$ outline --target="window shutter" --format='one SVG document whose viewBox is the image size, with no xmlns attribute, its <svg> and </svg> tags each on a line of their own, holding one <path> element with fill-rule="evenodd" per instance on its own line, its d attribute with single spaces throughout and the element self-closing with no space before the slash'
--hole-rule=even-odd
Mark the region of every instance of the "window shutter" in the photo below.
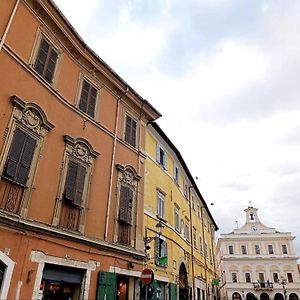
<svg viewBox="0 0 300 300">
<path fill-rule="evenodd" d="M 117 291 L 116 273 L 106 272 L 99 272 L 98 284 L 97 293 L 97 300 L 115 300 L 116 298 L 116 289 Z"/>
<path fill-rule="evenodd" d="M 126 121 L 125 136 L 125 141 L 131 144 L 131 118 L 128 116 L 126 116 Z"/>
<path fill-rule="evenodd" d="M 36 61 L 35 66 L 35 70 L 41 75 L 43 75 L 43 70 L 44 70 L 47 57 L 47 56 L 49 49 L 49 45 L 46 41 L 45 39 L 42 39 L 38 55 Z"/>
<path fill-rule="evenodd" d="M 77 173 L 77 178 L 76 195 L 74 200 L 74 204 L 78 205 L 80 206 L 82 201 L 82 197 L 84 188 L 84 185 L 86 173 L 86 169 L 84 166 L 80 166 L 79 169 L 79 173 Z"/>
<path fill-rule="evenodd" d="M 78 166 L 79 168 L 78 164 L 72 161 L 69 161 L 68 170 L 65 185 L 65 200 L 73 202 L 75 197 L 76 178 L 77 174 Z"/>
<path fill-rule="evenodd" d="M 52 80 L 54 73 L 55 68 L 58 55 L 54 49 L 51 49 L 48 61 L 47 68 L 45 74 L 45 78 L 50 84 L 52 81 Z"/>
<path fill-rule="evenodd" d="M 131 224 L 132 218 L 133 200 L 133 192 L 130 188 L 126 188 L 128 189 L 128 204 L 127 219 L 127 223 L 130 224 Z"/>
<path fill-rule="evenodd" d="M 164 150 L 164 155 L 163 166 L 166 171 L 167 169 L 167 154 Z"/>
<path fill-rule="evenodd" d="M 27 135 L 26 138 L 24 146 L 17 176 L 17 182 L 21 183 L 22 184 L 26 184 L 26 180 L 27 181 L 30 168 L 33 157 L 36 144 L 36 140 Z"/>
<path fill-rule="evenodd" d="M 82 111 L 87 112 L 87 107 L 89 91 L 89 84 L 84 80 L 83 82 L 80 101 L 79 107 Z"/>
<path fill-rule="evenodd" d="M 160 147 L 158 143 L 156 146 L 156 160 L 159 164 L 160 160 Z"/>
<path fill-rule="evenodd" d="M 10 178 L 15 179 L 15 178 L 17 171 L 18 164 L 21 156 L 22 149 L 23 149 L 26 138 L 26 134 L 20 130 L 16 128 L 14 135 L 14 136 L 9 153 L 4 173 L 4 175 Z"/>
<path fill-rule="evenodd" d="M 94 117 L 96 101 L 97 94 L 97 90 L 91 85 L 90 84 L 89 97 L 87 113 L 92 117 Z"/>
<path fill-rule="evenodd" d="M 159 265 L 160 251 L 160 241 L 159 237 L 155 237 L 155 243 L 154 252 L 155 250 L 154 256 L 155 262 L 158 266 Z"/>
<path fill-rule="evenodd" d="M 169 283 L 170 293 L 170 300 L 177 300 L 177 285 L 174 283 Z"/>
<path fill-rule="evenodd" d="M 121 185 L 120 191 L 119 208 L 119 220 L 127 223 L 128 221 L 128 202 L 128 187 Z"/>
</svg>

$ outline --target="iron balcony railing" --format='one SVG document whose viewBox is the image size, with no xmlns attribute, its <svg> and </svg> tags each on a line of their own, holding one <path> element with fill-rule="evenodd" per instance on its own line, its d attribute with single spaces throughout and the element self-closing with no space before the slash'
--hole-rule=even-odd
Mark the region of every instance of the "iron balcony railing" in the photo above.
<svg viewBox="0 0 300 300">
<path fill-rule="evenodd" d="M 254 289 L 257 290 L 272 290 L 273 288 L 273 282 L 270 282 L 268 279 L 267 281 L 263 281 L 253 282 Z"/>
</svg>

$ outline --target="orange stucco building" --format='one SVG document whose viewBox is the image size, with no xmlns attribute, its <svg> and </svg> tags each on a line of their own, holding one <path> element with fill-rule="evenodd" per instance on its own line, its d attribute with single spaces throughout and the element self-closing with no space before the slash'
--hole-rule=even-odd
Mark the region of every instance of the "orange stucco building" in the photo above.
<svg viewBox="0 0 300 300">
<path fill-rule="evenodd" d="M 118 299 L 139 299 L 139 278 L 144 259 L 143 222 L 143 192 L 145 130 L 148 122 L 157 119 L 161 114 L 139 95 L 86 45 L 51 0 L 6 0 L 1 2 L 0 17 L 0 191 L 0 299 L 113 299 L 110 293 L 117 289 Z"/>
</svg>

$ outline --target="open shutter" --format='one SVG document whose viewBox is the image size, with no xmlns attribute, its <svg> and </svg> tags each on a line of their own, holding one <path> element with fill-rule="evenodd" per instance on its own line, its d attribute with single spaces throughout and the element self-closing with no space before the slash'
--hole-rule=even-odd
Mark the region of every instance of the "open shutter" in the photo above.
<svg viewBox="0 0 300 300">
<path fill-rule="evenodd" d="M 77 174 L 77 178 L 76 195 L 74 200 L 74 204 L 81 206 L 83 192 L 85 179 L 86 173 L 86 168 L 83 166 L 79 166 L 79 171 Z"/>
<path fill-rule="evenodd" d="M 25 143 L 26 138 L 26 134 L 22 131 L 18 129 L 16 129 L 14 135 L 14 136 L 8 156 L 6 166 L 4 171 L 4 175 L 12 179 L 15 179 L 20 158 L 21 158 L 21 153 Z"/>
<path fill-rule="evenodd" d="M 79 107 L 82 111 L 87 112 L 87 108 L 89 92 L 89 83 L 84 80 L 83 83 L 82 87 L 81 96 L 80 100 Z"/>
<path fill-rule="evenodd" d="M 128 209 L 129 204 L 128 197 L 129 196 L 128 193 L 129 188 L 122 185 L 121 186 L 120 191 L 119 208 L 119 220 L 124 222 L 127 223 L 128 221 Z"/>
<path fill-rule="evenodd" d="M 56 64 L 57 58 L 58 57 L 57 52 L 53 49 L 50 50 L 50 52 L 47 67 L 45 74 L 45 79 L 50 83 L 52 83 L 52 79 L 53 77 Z"/>
<path fill-rule="evenodd" d="M 156 146 L 156 160 L 159 164 L 160 162 L 160 146 L 158 143 Z"/>
<path fill-rule="evenodd" d="M 177 300 L 177 285 L 173 283 L 170 283 L 169 286 L 169 292 L 170 290 L 169 296 L 169 300 Z"/>
<path fill-rule="evenodd" d="M 159 265 L 160 251 L 160 241 L 159 237 L 155 237 L 154 242 L 155 246 L 154 247 L 154 256 L 155 262 L 158 266 Z"/>
<path fill-rule="evenodd" d="M 17 182 L 22 184 L 26 184 L 26 180 L 27 181 L 30 168 L 33 157 L 36 144 L 36 140 L 27 135 L 26 138 L 24 146 L 17 176 Z"/>
<path fill-rule="evenodd" d="M 89 99 L 88 103 L 87 112 L 91 117 L 94 117 L 96 101 L 97 94 L 97 90 L 91 85 L 90 84 L 89 95 Z"/>
<path fill-rule="evenodd" d="M 97 300 L 115 300 L 116 298 L 116 292 L 117 288 L 116 283 L 116 275 L 115 273 L 107 272 L 99 272 L 98 284 L 97 293 Z"/>
<path fill-rule="evenodd" d="M 125 136 L 125 141 L 131 144 L 131 118 L 128 116 L 126 116 L 126 121 Z"/>
<path fill-rule="evenodd" d="M 76 180 L 78 167 L 79 167 L 78 164 L 72 161 L 69 161 L 68 170 L 65 185 L 65 200 L 73 202 L 75 197 Z"/>
</svg>

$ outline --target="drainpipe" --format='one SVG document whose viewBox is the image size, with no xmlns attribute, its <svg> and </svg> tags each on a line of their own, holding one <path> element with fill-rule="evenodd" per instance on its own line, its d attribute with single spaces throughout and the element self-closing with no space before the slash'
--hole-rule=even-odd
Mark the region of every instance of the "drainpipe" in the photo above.
<svg viewBox="0 0 300 300">
<path fill-rule="evenodd" d="M 191 254 L 192 258 L 191 262 L 192 268 L 192 283 L 193 295 L 193 299 L 195 300 L 195 284 L 194 267 L 194 251 L 193 246 L 194 242 L 193 237 L 193 228 L 192 215 L 191 198 L 191 190 L 193 187 L 194 186 L 189 186 L 189 202 L 190 220 L 190 224 L 191 244 Z"/>
<path fill-rule="evenodd" d="M 119 118 L 119 105 L 121 98 L 122 100 L 122 95 L 121 97 L 118 97 L 117 102 L 116 113 L 116 117 L 114 134 L 114 138 L 112 155 L 111 166 L 110 174 L 109 189 L 109 194 L 107 207 L 106 216 L 105 229 L 104 240 L 107 241 L 108 237 L 108 226 L 110 214 L 111 205 L 112 191 L 112 184 L 114 172 L 115 159 L 116 145 L 117 137 L 117 133 Z M 129 87 L 127 87 L 126 91 L 124 94 L 125 96 L 128 92 L 129 90 Z"/>
<path fill-rule="evenodd" d="M 5 41 L 7 35 L 9 30 L 14 17 L 16 13 L 17 8 L 20 2 L 20 0 L 17 0 L 16 2 L 13 10 L 7 25 L 5 29 L 4 33 L 1 39 L 0 46 L 0 51 L 1 51 Z"/>
</svg>

